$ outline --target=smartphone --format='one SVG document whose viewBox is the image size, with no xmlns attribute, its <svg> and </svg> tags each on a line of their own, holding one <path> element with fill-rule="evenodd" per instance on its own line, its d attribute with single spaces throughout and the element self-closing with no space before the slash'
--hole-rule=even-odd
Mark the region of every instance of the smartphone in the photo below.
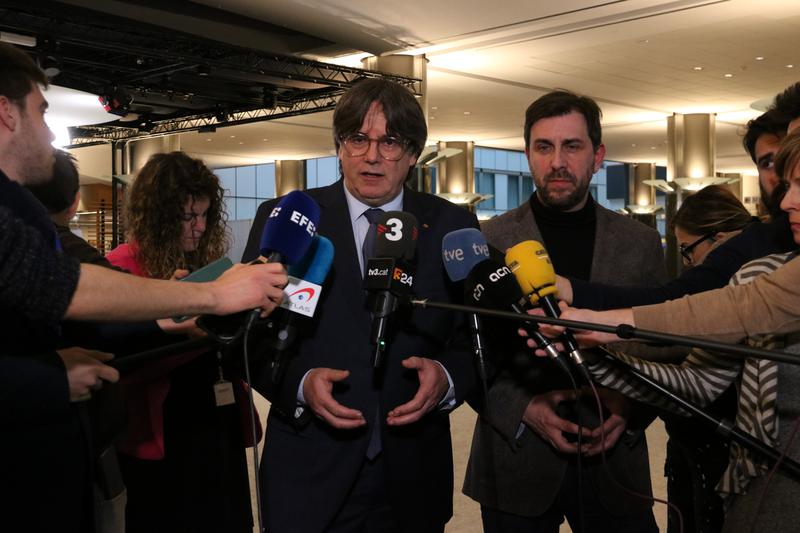
<svg viewBox="0 0 800 533">
<path fill-rule="evenodd" d="M 199 282 L 207 282 L 215 280 L 221 276 L 222 274 L 233 266 L 233 262 L 227 257 L 222 257 L 196 270 L 178 281 Z M 171 318 L 174 322 L 179 323 L 183 322 L 192 317 L 189 316 L 180 316 Z"/>
</svg>

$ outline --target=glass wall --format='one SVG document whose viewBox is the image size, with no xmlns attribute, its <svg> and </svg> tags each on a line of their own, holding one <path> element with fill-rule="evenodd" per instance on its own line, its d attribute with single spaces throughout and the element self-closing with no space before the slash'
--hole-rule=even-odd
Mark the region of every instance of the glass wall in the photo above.
<svg viewBox="0 0 800 533">
<path fill-rule="evenodd" d="M 339 176 L 338 167 L 338 158 L 335 156 L 324 157 L 306 160 L 306 181 L 308 189 L 320 187 L 329 185 L 337 181 Z"/>
<path fill-rule="evenodd" d="M 265 164 L 243 166 L 215 170 L 215 174 L 219 177 L 225 192 L 224 201 L 229 220 L 253 220 L 258 205 L 267 199 L 275 198 L 275 163 L 269 163 Z"/>
<path fill-rule="evenodd" d="M 474 148 L 475 189 L 476 193 L 493 195 L 493 199 L 485 200 L 477 205 L 477 215 L 482 218 L 490 218 L 517 207 L 527 201 L 535 188 L 524 152 L 481 147 Z M 593 197 L 602 205 L 612 210 L 618 210 L 624 207 L 624 201 L 620 199 L 611 199 L 607 198 L 606 166 L 619 164 L 614 162 L 604 162 L 603 167 L 593 176 L 590 188 Z"/>
</svg>

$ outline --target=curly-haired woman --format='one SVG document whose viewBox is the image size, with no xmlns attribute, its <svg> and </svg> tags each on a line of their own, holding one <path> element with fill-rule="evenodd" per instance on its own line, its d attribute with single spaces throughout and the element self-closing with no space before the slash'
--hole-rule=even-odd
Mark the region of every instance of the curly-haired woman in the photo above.
<svg viewBox="0 0 800 533">
<path fill-rule="evenodd" d="M 241 383 L 213 352 L 195 352 L 172 357 L 149 365 L 123 380 L 129 415 L 128 429 L 118 445 L 123 478 L 128 490 L 126 524 L 128 533 L 147 532 L 253 531 L 244 447 L 250 438 L 244 435 L 239 408 L 234 404 L 217 406 L 214 387 L 221 378 L 233 382 L 237 398 L 242 396 Z M 223 190 L 217 177 L 204 163 L 181 152 L 154 154 L 138 173 L 127 193 L 125 210 L 128 242 L 114 249 L 107 257 L 112 263 L 137 275 L 163 279 L 184 276 L 189 272 L 221 257 L 227 248 Z"/>
</svg>

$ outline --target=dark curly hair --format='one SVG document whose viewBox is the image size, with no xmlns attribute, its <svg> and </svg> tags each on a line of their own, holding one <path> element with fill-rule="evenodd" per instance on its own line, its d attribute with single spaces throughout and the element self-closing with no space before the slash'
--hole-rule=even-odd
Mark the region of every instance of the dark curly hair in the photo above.
<svg viewBox="0 0 800 533">
<path fill-rule="evenodd" d="M 229 247 L 226 229 L 227 216 L 223 202 L 223 189 L 218 178 L 201 160 L 192 158 L 182 152 L 154 154 L 138 173 L 127 193 L 125 209 L 128 237 L 137 247 L 136 258 L 151 277 L 165 279 L 170 277 L 177 268 L 192 270 L 221 257 Z M 208 198 L 210 202 L 206 220 L 206 229 L 195 252 L 184 252 L 181 245 L 182 219 L 185 203 L 190 199 Z"/>
</svg>

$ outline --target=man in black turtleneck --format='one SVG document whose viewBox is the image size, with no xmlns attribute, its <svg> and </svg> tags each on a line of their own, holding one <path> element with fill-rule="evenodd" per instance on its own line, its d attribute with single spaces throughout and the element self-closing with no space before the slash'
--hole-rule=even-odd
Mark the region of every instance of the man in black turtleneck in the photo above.
<svg viewBox="0 0 800 533">
<path fill-rule="evenodd" d="M 609 478 L 598 455 L 604 448 L 609 470 L 619 484 L 641 494 L 650 495 L 650 479 L 646 443 L 641 429 L 633 426 L 628 400 L 616 393 L 601 389 L 602 400 L 609 412 L 604 424 L 605 446 L 599 439 L 600 429 L 585 430 L 580 463 L 575 438 L 578 428 L 574 421 L 574 392 L 563 374 L 547 359 L 494 354 L 498 360 L 508 360 L 489 390 L 489 398 L 477 421 L 464 492 L 480 503 L 486 533 L 555 533 L 565 516 L 574 530 L 586 532 L 615 532 L 648 533 L 657 531 L 649 500 L 633 496 Z M 545 245 L 557 273 L 579 279 L 627 284 L 651 284 L 665 281 L 666 275 L 660 238 L 655 230 L 596 204 L 588 190 L 592 177 L 601 167 L 606 150 L 601 141 L 600 109 L 593 100 L 565 91 L 555 91 L 541 97 L 527 109 L 524 134 L 528 161 L 536 188 L 529 202 L 481 226 L 490 244 L 502 251 L 524 240 L 539 240 Z M 516 326 L 510 326 L 502 343 L 507 346 Z M 588 414 L 583 416 L 584 424 L 591 425 Z"/>
</svg>

